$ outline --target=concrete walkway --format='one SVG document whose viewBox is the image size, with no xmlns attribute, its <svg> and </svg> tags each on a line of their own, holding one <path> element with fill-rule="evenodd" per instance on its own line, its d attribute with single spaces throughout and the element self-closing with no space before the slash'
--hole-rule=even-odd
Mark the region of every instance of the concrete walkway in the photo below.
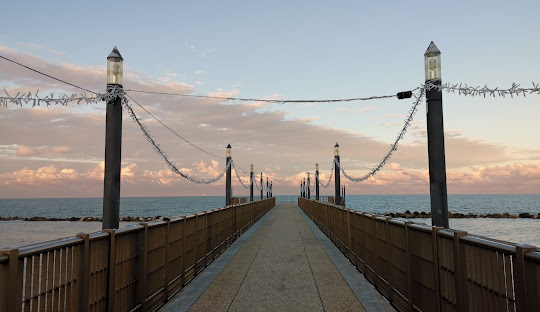
<svg viewBox="0 0 540 312">
<path fill-rule="evenodd" d="M 219 261 L 223 254 L 184 289 L 164 306 L 160 311 L 251 311 L 367 311 L 395 311 L 390 305 L 374 288 L 327 239 L 294 203 L 281 203 L 270 212 L 242 237 L 249 235 L 240 246 L 234 246 L 240 239 L 228 248 L 238 250 L 234 255 L 225 256 L 220 265 Z M 208 275 L 202 275 L 209 269 Z"/>
</svg>

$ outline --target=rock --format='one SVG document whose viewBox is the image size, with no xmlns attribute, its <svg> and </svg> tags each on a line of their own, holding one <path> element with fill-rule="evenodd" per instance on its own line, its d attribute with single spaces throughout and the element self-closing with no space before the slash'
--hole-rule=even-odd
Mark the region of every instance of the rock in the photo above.
<svg viewBox="0 0 540 312">
<path fill-rule="evenodd" d="M 519 218 L 533 218 L 533 216 L 529 213 L 519 213 Z"/>
</svg>

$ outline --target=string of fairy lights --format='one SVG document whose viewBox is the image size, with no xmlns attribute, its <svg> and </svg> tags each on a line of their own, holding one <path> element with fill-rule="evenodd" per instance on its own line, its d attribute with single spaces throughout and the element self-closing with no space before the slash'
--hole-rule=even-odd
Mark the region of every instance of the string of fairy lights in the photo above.
<svg viewBox="0 0 540 312">
<path fill-rule="evenodd" d="M 137 90 L 124 89 L 109 85 L 105 93 L 98 93 L 44 73 L 0 55 L 0 58 L 18 65 L 58 81 L 85 91 L 85 93 L 61 94 L 57 96 L 53 93 L 43 96 L 36 92 L 27 92 L 11 94 L 5 89 L 0 94 L 0 107 L 6 107 L 10 104 L 21 107 L 30 104 L 34 107 L 47 107 L 59 105 L 65 106 L 70 103 L 83 104 L 96 104 L 103 101 L 108 102 L 120 97 L 123 105 L 127 110 L 132 119 L 138 126 L 146 139 L 156 153 L 163 159 L 170 170 L 190 182 L 197 184 L 211 184 L 220 180 L 230 168 L 235 169 L 237 179 L 244 188 L 249 188 L 253 184 L 260 191 L 265 189 L 263 182 L 259 188 L 258 182 L 250 180 L 246 185 L 240 176 L 237 168 L 246 173 L 231 160 L 217 176 L 210 178 L 197 178 L 178 168 L 169 158 L 162 148 L 151 135 L 148 129 L 136 114 L 128 98 L 175 135 L 199 150 L 211 156 L 218 158 L 225 158 L 209 152 L 190 142 L 156 117 L 130 96 L 128 92 L 202 98 L 218 99 L 222 101 L 261 102 L 284 104 L 291 103 L 331 103 L 374 100 L 391 98 L 404 99 L 413 97 L 414 101 L 405 120 L 403 125 L 396 138 L 380 162 L 364 175 L 359 177 L 352 176 L 343 168 L 341 163 L 335 160 L 332 165 L 327 183 L 320 183 L 318 175 L 316 179 L 323 188 L 327 188 L 332 180 L 335 165 L 348 180 L 356 183 L 364 181 L 376 175 L 386 164 L 398 147 L 398 143 L 404 138 L 421 101 L 427 91 L 434 90 L 466 96 L 497 97 L 508 97 L 533 95 L 540 95 L 540 84 L 532 82 L 532 87 L 523 87 L 519 84 L 514 83 L 508 88 L 490 88 L 486 85 L 482 87 L 475 87 L 460 83 L 454 84 L 450 83 L 438 84 L 429 81 L 412 90 L 390 95 L 319 100 L 298 100 L 228 97 L 210 96 Z"/>
</svg>

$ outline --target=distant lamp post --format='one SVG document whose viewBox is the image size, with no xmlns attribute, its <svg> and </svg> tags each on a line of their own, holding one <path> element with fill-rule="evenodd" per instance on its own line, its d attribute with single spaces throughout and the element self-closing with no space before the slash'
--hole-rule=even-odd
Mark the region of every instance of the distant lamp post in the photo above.
<svg viewBox="0 0 540 312">
<path fill-rule="evenodd" d="M 231 149 L 232 149 L 230 144 L 228 144 L 226 148 L 226 163 L 228 167 L 227 166 L 226 181 L 226 206 L 227 206 L 231 205 L 232 201 L 232 195 L 231 176 L 232 172 L 231 155 Z"/>
<path fill-rule="evenodd" d="M 337 165 L 340 164 L 340 147 L 337 141 L 334 147 L 335 164 L 335 199 L 334 203 L 337 205 L 341 205 L 341 193 L 340 186 L 341 188 L 340 181 L 340 167 Z"/>
<path fill-rule="evenodd" d="M 106 115 L 105 161 L 104 184 L 103 210 L 102 229 L 117 229 L 119 225 L 120 189 L 121 163 L 122 127 L 122 98 L 118 96 L 107 102 Z M 114 88 L 123 89 L 123 59 L 116 46 L 107 58 L 107 92 L 112 92 Z"/>
<path fill-rule="evenodd" d="M 269 198 L 269 179 L 267 175 L 266 188 L 266 198 Z"/>
<path fill-rule="evenodd" d="M 251 164 L 250 167 L 250 202 L 253 202 L 254 198 L 253 194 L 254 190 L 254 171 L 253 164 Z"/>
<path fill-rule="evenodd" d="M 308 171 L 307 176 L 307 198 L 310 199 L 310 174 Z"/>
<path fill-rule="evenodd" d="M 260 193 L 260 200 L 263 200 L 264 196 L 263 198 L 263 188 L 264 190 L 263 183 L 263 174 L 261 171 L 260 178 L 260 186 L 261 184 Z"/>
<path fill-rule="evenodd" d="M 428 148 L 430 187 L 430 195 L 432 218 L 432 225 L 449 228 L 448 213 L 447 188 L 445 158 L 444 133 L 442 99 L 442 91 L 436 88 L 426 91 L 426 99 Z M 441 85 L 441 53 L 432 41 L 424 55 L 425 59 L 425 78 L 426 82 L 437 86 Z"/>
<path fill-rule="evenodd" d="M 315 168 L 316 169 L 315 176 L 315 189 L 316 193 L 315 200 L 318 201 L 319 201 L 319 165 L 317 162 Z"/>
</svg>

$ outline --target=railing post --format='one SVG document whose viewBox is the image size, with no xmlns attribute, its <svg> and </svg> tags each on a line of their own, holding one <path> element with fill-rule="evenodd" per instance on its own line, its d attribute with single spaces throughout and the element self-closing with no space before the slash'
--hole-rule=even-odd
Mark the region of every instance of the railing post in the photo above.
<svg viewBox="0 0 540 312">
<path fill-rule="evenodd" d="M 8 262 L 6 267 L 0 266 L 0 276 L 3 280 L 0 280 L 0 290 L 2 293 L 0 296 L 3 299 L 0 303 L 0 311 L 4 312 L 13 311 L 20 311 L 22 303 L 23 273 L 23 266 L 19 258 L 19 249 L 8 249 L 6 250 L 0 250 L 0 254 L 7 254 L 8 258 Z"/>
<path fill-rule="evenodd" d="M 408 291 L 407 295 L 408 299 L 408 311 L 412 311 L 414 291 L 413 288 L 413 274 L 412 270 L 413 266 L 412 261 L 412 245 L 411 232 L 409 226 L 413 223 L 409 222 L 405 222 L 404 227 L 405 225 L 405 239 L 406 245 L 407 279 L 407 287 Z"/>
<path fill-rule="evenodd" d="M 106 229 L 105 232 L 109 233 L 109 257 L 108 270 L 107 293 L 107 311 L 115 311 L 115 297 L 116 283 L 115 285 L 116 277 L 116 237 L 114 229 Z"/>
<path fill-rule="evenodd" d="M 467 267 L 462 264 L 462 262 L 465 263 L 465 259 L 462 259 L 462 255 L 460 253 L 460 238 L 468 234 L 464 231 L 454 231 L 453 243 L 454 273 L 456 300 L 456 311 L 461 311 L 468 312 L 467 286 L 467 282 L 466 273 L 463 269 Z"/>
<path fill-rule="evenodd" d="M 181 279 L 180 284 L 182 288 L 185 284 L 186 280 L 185 275 L 185 250 L 186 242 L 185 244 L 186 238 L 186 234 L 185 236 L 186 228 L 186 216 L 182 216 L 182 221 L 178 221 L 183 223 L 182 224 L 182 233 L 181 254 L 181 258 L 180 262 L 181 270 Z"/>
<path fill-rule="evenodd" d="M 147 266 L 147 262 L 148 256 L 147 252 L 148 240 L 148 222 L 143 222 L 138 224 L 144 227 L 143 230 L 137 232 L 137 239 L 138 243 L 137 247 L 139 256 L 139 258 L 137 262 L 138 280 L 136 292 L 136 302 L 141 305 L 141 310 L 146 311 L 145 305 L 146 297 L 146 286 Z"/>
<path fill-rule="evenodd" d="M 433 276 L 434 286 L 435 298 L 436 304 L 435 311 L 441 311 L 441 307 L 440 284 L 439 272 L 438 249 L 438 232 L 443 228 L 434 226 L 432 228 L 432 246 L 433 268 Z"/>
<path fill-rule="evenodd" d="M 514 271 L 515 293 L 516 299 L 517 311 L 533 311 L 539 307 L 534 305 L 532 292 L 536 291 L 536 289 L 527 289 L 527 278 L 538 278 L 533 275 L 527 274 L 525 267 L 525 253 L 532 251 L 536 251 L 536 247 L 530 245 L 520 244 L 516 244 L 516 262 L 514 267 Z M 531 292 L 530 299 L 528 297 L 529 292 L 530 294 Z"/>
<path fill-rule="evenodd" d="M 79 263 L 78 282 L 78 301 L 74 310 L 81 311 L 88 311 L 89 299 L 89 291 L 90 269 L 90 251 L 89 234 L 80 233 L 76 236 L 84 240 L 82 247 L 82 251 L 79 255 L 80 259 L 78 259 Z"/>
<path fill-rule="evenodd" d="M 169 289 L 170 269 L 170 265 L 169 261 L 170 257 L 170 220 L 167 220 L 165 225 L 166 229 L 165 238 L 165 259 L 164 263 L 165 277 L 164 287 L 165 287 L 164 291 L 164 295 L 165 301 L 167 301 L 169 296 Z"/>
</svg>

